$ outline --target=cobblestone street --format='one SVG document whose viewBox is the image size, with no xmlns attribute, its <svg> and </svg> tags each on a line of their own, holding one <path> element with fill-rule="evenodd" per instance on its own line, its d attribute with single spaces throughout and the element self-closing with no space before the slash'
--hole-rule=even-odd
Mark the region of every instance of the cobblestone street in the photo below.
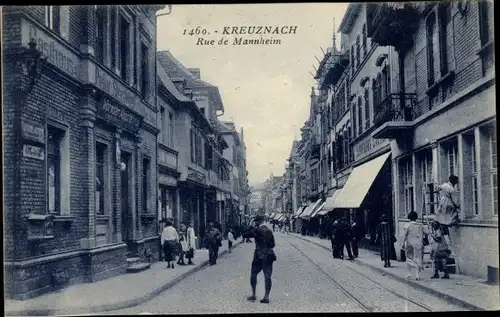
<svg viewBox="0 0 500 317">
<path fill-rule="evenodd" d="M 349 261 L 335 260 L 322 248 L 291 235 L 276 233 L 276 251 L 278 258 L 273 270 L 273 285 L 270 304 L 265 304 L 248 302 L 246 298 L 250 293 L 249 274 L 254 244 L 244 244 L 225 257 L 215 266 L 209 267 L 194 274 L 152 300 L 136 307 L 108 312 L 114 314 L 139 314 L 144 313 L 165 314 L 188 313 L 230 313 L 283 312 L 396 312 L 406 311 L 410 312 L 464 310 L 460 307 L 446 302 L 434 296 L 360 266 Z M 262 297 L 264 290 L 263 278 L 260 274 L 257 287 L 257 296 Z"/>
</svg>

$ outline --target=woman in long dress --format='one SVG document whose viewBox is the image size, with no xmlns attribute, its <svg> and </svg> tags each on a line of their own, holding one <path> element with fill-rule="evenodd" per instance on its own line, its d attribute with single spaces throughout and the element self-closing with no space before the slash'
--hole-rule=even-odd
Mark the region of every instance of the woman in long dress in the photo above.
<svg viewBox="0 0 500 317">
<path fill-rule="evenodd" d="M 186 236 L 187 248 L 186 257 L 188 260 L 188 265 L 193 265 L 192 258 L 193 260 L 195 252 L 196 246 L 196 238 L 195 233 L 193 227 L 193 221 L 190 221 L 189 225 L 186 232 Z"/>
<path fill-rule="evenodd" d="M 411 278 L 412 274 L 412 268 L 415 268 L 416 274 L 416 280 L 420 280 L 419 274 L 423 267 L 423 253 L 424 249 L 423 240 L 426 235 L 425 226 L 422 224 L 415 221 L 418 219 L 418 214 L 413 211 L 408 214 L 408 218 L 410 219 L 410 223 L 406 224 L 404 228 L 404 235 L 403 245 L 405 245 L 406 259 L 407 266 L 408 272 L 407 278 Z"/>
<path fill-rule="evenodd" d="M 183 224 L 181 224 L 179 232 L 179 257 L 177 263 L 179 265 L 186 265 L 184 261 L 184 257 L 186 254 L 188 250 L 187 245 L 187 239 L 186 226 Z"/>
<path fill-rule="evenodd" d="M 380 243 L 381 249 L 380 254 L 381 252 L 381 259 L 384 263 L 384 267 L 390 267 L 390 260 L 394 258 L 395 252 L 394 248 L 395 238 L 393 233 L 391 229 L 390 223 L 388 221 L 388 216 L 384 213 L 381 218 L 381 223 L 378 225 L 375 243 Z"/>
<path fill-rule="evenodd" d="M 167 268 L 171 268 L 174 269 L 174 263 L 176 254 L 178 250 L 179 237 L 177 232 L 173 225 L 173 221 L 169 219 L 166 222 L 166 226 L 163 231 L 161 237 L 164 252 L 165 260 L 168 263 Z"/>
</svg>

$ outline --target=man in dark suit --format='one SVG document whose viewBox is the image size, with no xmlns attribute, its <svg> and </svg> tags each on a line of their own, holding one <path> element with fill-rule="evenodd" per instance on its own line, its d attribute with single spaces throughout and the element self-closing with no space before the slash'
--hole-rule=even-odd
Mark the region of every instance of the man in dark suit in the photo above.
<svg viewBox="0 0 500 317">
<path fill-rule="evenodd" d="M 272 232 L 268 227 L 263 224 L 264 217 L 258 215 L 254 220 L 255 224 L 249 233 L 249 236 L 253 237 L 255 241 L 255 249 L 252 264 L 250 281 L 252 289 L 252 296 L 248 297 L 248 300 L 252 301 L 256 301 L 256 294 L 257 276 L 262 270 L 264 274 L 265 284 L 265 293 L 264 298 L 259 302 L 264 303 L 269 303 L 269 299 L 272 283 L 271 278 L 273 266 L 273 262 L 276 261 L 276 256 L 273 249 L 275 246 L 275 240 Z"/>
</svg>

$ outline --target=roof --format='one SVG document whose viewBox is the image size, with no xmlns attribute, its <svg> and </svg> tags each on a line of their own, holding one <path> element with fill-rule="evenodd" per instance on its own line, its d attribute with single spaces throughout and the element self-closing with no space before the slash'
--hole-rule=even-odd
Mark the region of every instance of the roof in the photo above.
<svg viewBox="0 0 500 317">
<path fill-rule="evenodd" d="M 222 101 L 218 87 L 211 84 L 199 78 L 194 74 L 174 57 L 168 50 L 157 52 L 157 57 L 158 61 L 163 67 L 168 75 L 173 78 L 186 78 L 186 88 L 197 89 L 203 88 L 207 89 L 208 94 L 210 99 L 215 106 L 217 110 L 223 111 L 224 107 Z M 198 70 L 200 69 L 192 68 L 192 70 Z"/>
<path fill-rule="evenodd" d="M 354 22 L 358 15 L 360 11 L 360 10 L 364 4 L 362 3 L 350 3 L 344 15 L 340 25 L 338 31 L 345 34 L 350 32 L 352 28 Z"/>
<path fill-rule="evenodd" d="M 165 71 L 163 67 L 159 64 L 157 64 L 157 76 L 159 80 L 159 81 L 167 90 L 174 97 L 179 101 L 182 102 L 194 102 L 192 103 L 196 102 L 188 98 L 179 92 L 174 84 Z"/>
</svg>

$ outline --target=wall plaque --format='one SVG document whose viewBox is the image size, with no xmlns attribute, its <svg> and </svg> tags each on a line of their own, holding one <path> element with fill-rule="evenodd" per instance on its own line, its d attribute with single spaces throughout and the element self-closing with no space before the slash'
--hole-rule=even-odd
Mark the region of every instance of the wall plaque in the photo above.
<svg viewBox="0 0 500 317">
<path fill-rule="evenodd" d="M 123 106 L 111 104 L 106 98 L 98 107 L 97 116 L 101 119 L 118 127 L 128 131 L 134 134 L 136 134 L 139 130 L 142 122 L 142 118 Z"/>
<path fill-rule="evenodd" d="M 187 179 L 188 179 L 197 183 L 199 183 L 205 185 L 206 183 L 206 176 L 203 174 L 199 172 L 194 170 L 190 170 L 188 173 Z"/>
<path fill-rule="evenodd" d="M 23 120 L 22 125 L 22 138 L 26 140 L 32 141 L 43 144 L 45 143 L 45 130 L 39 125 L 34 122 L 26 120 Z"/>
<path fill-rule="evenodd" d="M 45 157 L 44 148 L 36 146 L 25 144 L 23 147 L 23 157 L 31 158 L 41 160 L 43 161 Z"/>
<path fill-rule="evenodd" d="M 368 137 L 362 140 L 354 146 L 354 154 L 355 160 L 357 160 L 368 155 L 368 154 L 372 153 L 386 145 L 389 144 L 390 141 L 386 139 L 375 139 L 370 136 L 368 136 Z"/>
</svg>

